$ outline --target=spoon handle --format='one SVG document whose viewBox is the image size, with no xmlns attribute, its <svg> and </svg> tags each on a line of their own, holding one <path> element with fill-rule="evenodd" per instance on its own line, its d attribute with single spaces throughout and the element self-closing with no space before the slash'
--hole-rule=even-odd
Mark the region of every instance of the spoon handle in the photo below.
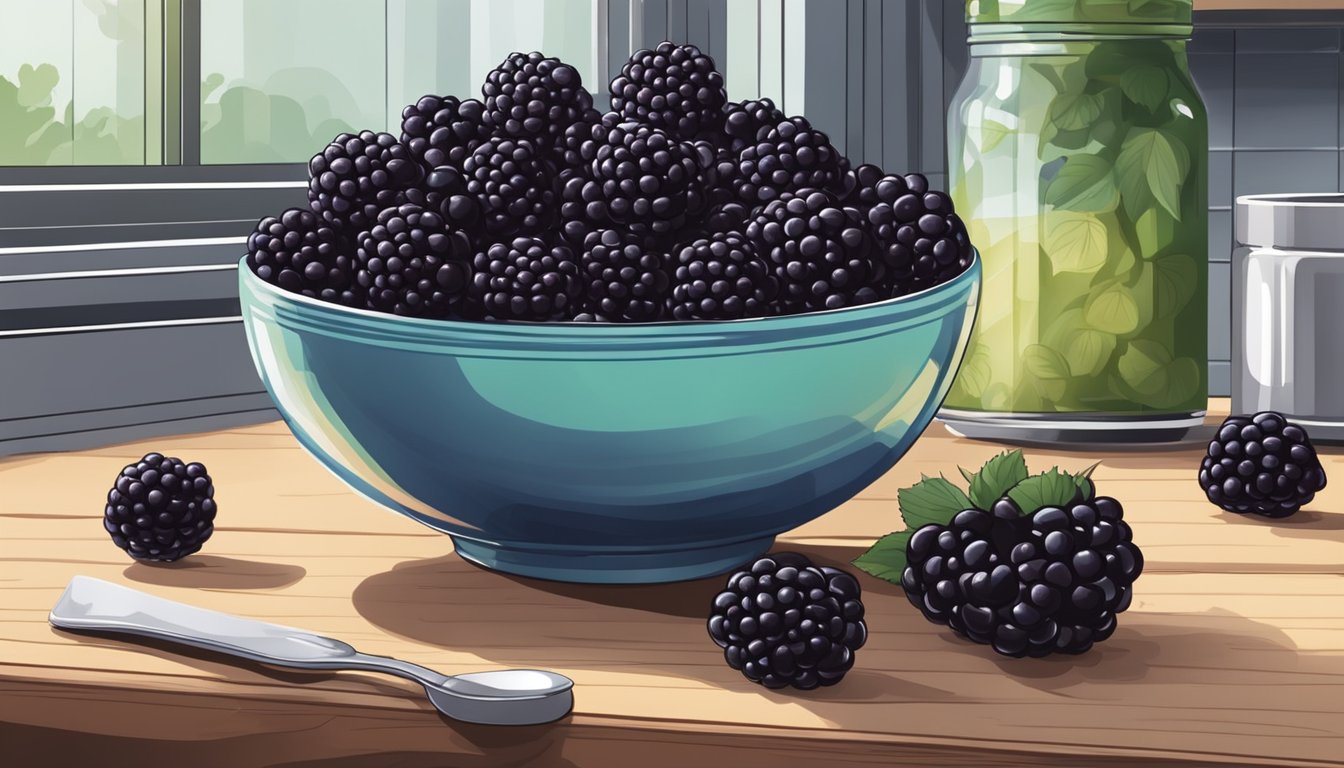
<svg viewBox="0 0 1344 768">
<path fill-rule="evenodd" d="M 50 623 L 62 629 L 104 631 L 131 634 L 202 648 L 275 665 L 313 669 L 342 667 L 357 653 L 353 647 L 343 642 L 297 629 L 243 618 L 180 603 L 86 576 L 74 576 L 49 616 Z"/>
</svg>

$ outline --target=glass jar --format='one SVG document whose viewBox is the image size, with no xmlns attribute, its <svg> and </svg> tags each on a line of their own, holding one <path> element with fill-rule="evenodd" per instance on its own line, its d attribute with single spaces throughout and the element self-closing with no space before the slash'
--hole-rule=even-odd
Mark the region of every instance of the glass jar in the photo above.
<svg viewBox="0 0 1344 768">
<path fill-rule="evenodd" d="M 1179 441 L 1201 425 L 1207 402 L 1207 116 L 1189 72 L 1185 47 L 1191 31 L 1191 0 L 972 0 L 968 4 L 971 62 L 949 112 L 949 187 L 983 260 L 984 276 L 979 316 L 964 361 L 940 416 L 953 430 L 967 436 L 1033 442 L 1115 443 Z"/>
</svg>

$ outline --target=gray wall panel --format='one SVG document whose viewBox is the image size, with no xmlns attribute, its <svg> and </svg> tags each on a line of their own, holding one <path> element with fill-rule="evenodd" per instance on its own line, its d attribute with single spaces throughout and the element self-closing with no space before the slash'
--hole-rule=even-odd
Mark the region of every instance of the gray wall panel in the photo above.
<svg viewBox="0 0 1344 768">
<path fill-rule="evenodd" d="M 668 38 L 668 28 L 669 0 L 634 0 L 642 3 L 643 42 L 642 47 L 652 49 L 660 42 Z"/>
<path fill-rule="evenodd" d="M 844 4 L 839 2 L 819 2 L 812 0 L 806 6 L 806 68 L 803 74 L 805 93 L 805 115 L 814 126 L 829 134 L 832 143 L 842 152 L 846 152 L 847 124 L 847 63 L 845 55 L 848 31 Z M 789 112 L 797 112 L 790 106 Z"/>
<path fill-rule="evenodd" d="M 862 93 L 863 107 L 863 161 L 880 165 L 885 161 L 884 148 L 885 136 L 883 94 L 883 84 L 886 74 L 883 68 L 882 21 L 884 10 L 882 0 L 863 0 L 863 72 L 864 76 Z"/>
<path fill-rule="evenodd" d="M 846 42 L 845 49 L 846 71 L 846 124 L 845 147 L 850 158 L 856 165 L 864 160 L 864 89 L 866 74 L 864 70 L 865 54 L 863 24 L 863 0 L 847 0 L 846 17 Z"/>
<path fill-rule="evenodd" d="M 688 0 L 667 0 L 666 6 L 667 30 L 666 38 L 675 43 L 680 44 L 688 42 L 687 37 L 688 32 L 687 23 Z"/>
</svg>

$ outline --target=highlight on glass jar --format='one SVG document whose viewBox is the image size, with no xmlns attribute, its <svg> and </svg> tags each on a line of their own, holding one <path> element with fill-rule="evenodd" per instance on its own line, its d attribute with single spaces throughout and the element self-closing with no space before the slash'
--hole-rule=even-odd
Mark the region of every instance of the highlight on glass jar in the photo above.
<svg viewBox="0 0 1344 768">
<path fill-rule="evenodd" d="M 1201 426 L 1207 401 L 1207 116 L 1188 69 L 1186 44 L 1191 32 L 1191 0 L 1155 0 L 1142 4 L 1060 3 L 1049 0 L 971 0 L 967 5 L 971 64 L 948 113 L 949 186 L 983 259 L 984 281 L 979 317 L 962 367 L 939 417 L 964 436 L 1025 442 L 1145 443 L 1183 440 Z"/>
</svg>

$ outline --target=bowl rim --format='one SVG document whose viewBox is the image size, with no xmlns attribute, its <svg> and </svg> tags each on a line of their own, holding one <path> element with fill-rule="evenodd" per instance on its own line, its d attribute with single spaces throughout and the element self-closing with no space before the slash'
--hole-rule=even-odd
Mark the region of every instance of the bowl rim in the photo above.
<svg viewBox="0 0 1344 768">
<path fill-rule="evenodd" d="M 309 316 L 313 313 L 366 329 L 399 330 L 420 337 L 486 335 L 502 340 L 535 341 L 540 336 L 551 340 L 622 339 L 631 341 L 702 337 L 707 340 L 763 333 L 829 330 L 854 324 L 861 327 L 919 316 L 923 311 L 955 302 L 959 296 L 979 286 L 983 260 L 977 248 L 972 247 L 972 260 L 965 269 L 951 280 L 910 294 L 860 305 L 788 315 L 728 320 L 665 320 L 637 323 L 596 323 L 569 321 L 484 321 L 411 317 L 333 303 L 287 291 L 258 277 L 247 265 L 245 255 L 238 261 L 239 281 L 273 309 L 287 309 L 290 316 Z M 249 302 L 244 295 L 243 309 L 246 315 Z"/>
</svg>

